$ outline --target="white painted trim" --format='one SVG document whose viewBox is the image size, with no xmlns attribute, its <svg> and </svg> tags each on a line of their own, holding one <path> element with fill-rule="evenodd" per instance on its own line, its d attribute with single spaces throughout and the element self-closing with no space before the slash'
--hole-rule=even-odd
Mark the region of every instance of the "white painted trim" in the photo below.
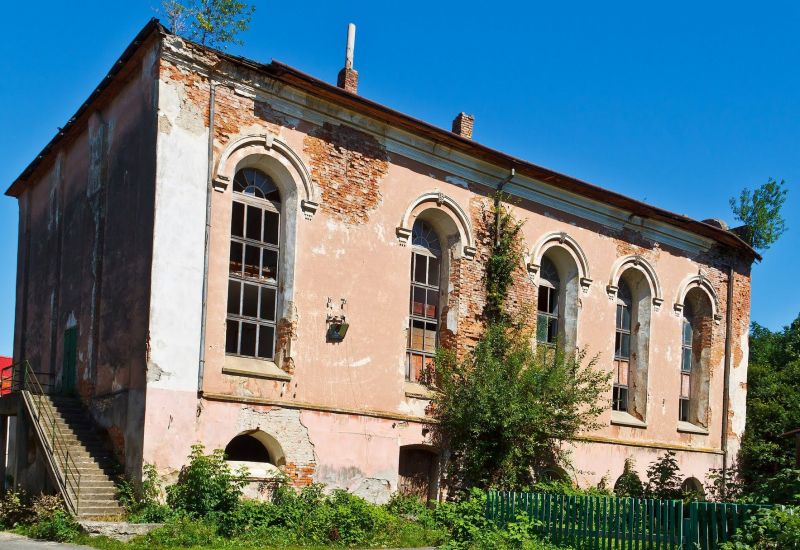
<svg viewBox="0 0 800 550">
<path fill-rule="evenodd" d="M 454 220 L 459 231 L 461 241 L 463 245 L 463 253 L 468 258 L 473 258 L 476 252 L 471 223 L 468 216 L 456 201 L 439 191 L 435 190 L 422 194 L 411 202 L 404 212 L 399 225 L 396 229 L 396 234 L 401 246 L 406 246 L 410 241 L 412 232 L 410 219 L 414 210 L 422 204 L 432 202 L 441 210 L 447 211 Z"/>
<path fill-rule="evenodd" d="M 650 286 L 652 302 L 657 312 L 664 301 L 660 283 L 655 269 L 646 258 L 640 255 L 630 255 L 616 260 L 612 267 L 611 274 L 607 288 L 607 292 L 610 300 L 615 301 L 617 295 L 619 279 L 626 269 L 636 269 L 642 273 Z"/>
<path fill-rule="evenodd" d="M 225 190 L 232 180 L 236 167 L 237 158 L 233 154 L 246 147 L 253 147 L 262 149 L 264 154 L 274 151 L 282 160 L 286 161 L 294 168 L 300 179 L 303 193 L 301 200 L 301 208 L 306 218 L 312 217 L 319 205 L 319 192 L 313 182 L 310 171 L 297 153 L 279 137 L 269 133 L 247 135 L 230 141 L 218 159 L 214 173 L 213 182 L 214 189 L 221 192 Z"/>
<path fill-rule="evenodd" d="M 592 282 L 588 259 L 579 244 L 575 239 L 565 232 L 561 231 L 548 233 L 541 237 L 533 247 L 527 267 L 529 273 L 533 279 L 534 283 L 538 285 L 538 279 L 542 258 L 545 252 L 550 248 L 558 246 L 568 252 L 573 259 L 577 267 L 580 285 L 584 293 L 587 293 Z"/>
<path fill-rule="evenodd" d="M 340 105 L 320 99 L 299 89 L 270 79 L 265 75 L 261 75 L 267 85 L 259 86 L 259 79 L 253 79 L 252 86 L 232 79 L 228 84 L 260 101 L 268 101 L 274 110 L 295 119 L 301 119 L 314 124 L 347 124 L 372 135 L 385 143 L 388 151 L 445 171 L 454 176 L 493 189 L 508 175 L 508 167 L 494 165 L 443 145 L 344 108 Z M 638 231 L 646 239 L 692 253 L 708 251 L 715 244 L 714 240 L 665 222 L 637 217 L 629 211 L 592 199 L 566 191 L 558 187 L 518 174 L 503 190 L 507 193 L 602 225 L 616 231 L 628 228 Z M 181 50 L 173 48 L 164 51 L 164 58 L 205 76 L 208 72 L 207 68 Z"/>
<path fill-rule="evenodd" d="M 693 288 L 699 288 L 706 293 L 711 303 L 713 319 L 716 324 L 720 324 L 721 320 L 721 316 L 719 313 L 719 302 L 718 297 L 709 279 L 701 273 L 689 277 L 683 282 L 679 288 L 676 301 L 674 305 L 675 314 L 678 316 L 682 315 L 685 303 L 686 294 Z"/>
</svg>

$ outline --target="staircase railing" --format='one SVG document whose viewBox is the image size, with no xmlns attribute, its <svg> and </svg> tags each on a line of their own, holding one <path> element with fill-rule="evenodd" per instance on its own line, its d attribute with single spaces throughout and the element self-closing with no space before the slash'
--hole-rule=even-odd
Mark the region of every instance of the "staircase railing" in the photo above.
<svg viewBox="0 0 800 550">
<path fill-rule="evenodd" d="M 20 388 L 21 392 L 36 431 L 45 450 L 45 454 L 67 506 L 73 514 L 77 515 L 80 501 L 81 475 L 74 458 L 70 453 L 65 434 L 57 421 L 56 414 L 51 406 L 51 402 L 28 361 L 14 365 L 14 379 L 12 383 L 14 389 Z"/>
</svg>

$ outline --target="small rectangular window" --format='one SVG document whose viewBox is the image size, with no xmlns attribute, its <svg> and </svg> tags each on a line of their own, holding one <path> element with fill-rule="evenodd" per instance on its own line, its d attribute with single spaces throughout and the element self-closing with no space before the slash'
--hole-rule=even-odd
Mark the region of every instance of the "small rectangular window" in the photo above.
<svg viewBox="0 0 800 550">
<path fill-rule="evenodd" d="M 241 282 L 230 280 L 228 288 L 228 303 L 227 312 L 235 315 L 239 315 L 241 311 L 241 306 L 240 302 L 241 298 L 240 294 L 241 290 Z"/>
<path fill-rule="evenodd" d="M 252 317 L 254 318 L 258 316 L 259 296 L 259 288 L 257 285 L 249 284 L 244 284 L 243 287 L 242 310 L 242 315 L 248 317 Z"/>
<path fill-rule="evenodd" d="M 261 287 L 261 295 L 260 318 L 269 321 L 275 321 L 276 299 L 276 288 Z"/>
<path fill-rule="evenodd" d="M 230 250 L 230 263 L 229 272 L 232 274 L 242 276 L 243 262 L 242 256 L 243 254 L 243 244 L 232 240 Z"/>
<path fill-rule="evenodd" d="M 249 205 L 247 206 L 246 225 L 246 238 L 258 241 L 261 241 L 262 237 L 262 209 Z"/>
<path fill-rule="evenodd" d="M 226 325 L 226 347 L 225 349 L 226 353 L 238 354 L 239 328 L 239 322 L 232 320 L 227 320 Z"/>
<path fill-rule="evenodd" d="M 245 322 L 241 322 L 240 354 L 243 355 L 254 357 L 256 356 L 256 347 L 257 325 L 253 323 Z"/>
<path fill-rule="evenodd" d="M 259 325 L 258 356 L 261 358 L 270 359 L 274 357 L 274 327 L 267 325 Z"/>
<path fill-rule="evenodd" d="M 241 203 L 237 202 L 233 202 L 232 208 L 232 212 L 231 235 L 237 237 L 244 237 L 244 214 L 245 206 Z"/>
<path fill-rule="evenodd" d="M 263 242 L 277 246 L 279 243 L 279 215 L 275 212 L 264 210 L 264 227 Z"/>
<path fill-rule="evenodd" d="M 427 284 L 427 257 L 419 254 L 414 255 L 415 260 L 414 281 L 415 282 L 423 284 Z"/>
<path fill-rule="evenodd" d="M 679 420 L 685 422 L 689 422 L 689 400 L 681 398 L 679 401 Z"/>
</svg>

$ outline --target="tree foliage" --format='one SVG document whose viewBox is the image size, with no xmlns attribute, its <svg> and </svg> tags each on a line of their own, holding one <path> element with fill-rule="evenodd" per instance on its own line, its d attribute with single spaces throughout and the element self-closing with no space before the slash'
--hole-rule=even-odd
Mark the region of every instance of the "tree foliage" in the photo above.
<svg viewBox="0 0 800 550">
<path fill-rule="evenodd" d="M 243 41 L 237 35 L 248 30 L 255 7 L 238 0 L 189 0 L 185 3 L 175 0 L 164 0 L 162 4 L 162 11 L 173 33 L 183 35 L 204 45 L 225 48 L 231 44 L 242 45 Z"/>
<path fill-rule="evenodd" d="M 679 499 L 683 497 L 682 482 L 677 461 L 675 452 L 671 451 L 667 451 L 649 465 L 647 472 L 648 481 L 645 492 L 648 498 L 663 499 Z"/>
<path fill-rule="evenodd" d="M 750 355 L 748 377 L 747 424 L 739 456 L 741 475 L 749 485 L 764 482 L 785 468 L 794 466 L 795 444 L 791 437 L 782 437 L 784 433 L 800 427 L 800 315 L 789 326 L 774 332 L 756 323 L 752 324 L 750 336 Z"/>
<path fill-rule="evenodd" d="M 625 460 L 623 473 L 618 479 L 614 487 L 614 493 L 619 496 L 626 497 L 642 497 L 644 493 L 644 486 L 638 474 L 635 470 L 635 464 L 634 459 L 629 457 Z"/>
<path fill-rule="evenodd" d="M 752 191 L 748 188 L 743 189 L 738 198 L 732 197 L 729 201 L 734 216 L 744 224 L 740 233 L 743 239 L 756 249 L 767 250 L 786 230 L 785 221 L 781 214 L 781 209 L 786 199 L 788 192 L 784 187 L 784 181 L 777 182 L 771 178 L 766 183 Z"/>
<path fill-rule="evenodd" d="M 527 316 L 523 313 L 516 320 L 506 309 L 505 304 L 515 270 L 521 263 L 520 225 L 501 204 L 493 209 L 495 218 L 492 231 L 499 226 L 500 234 L 495 236 L 486 274 L 487 303 L 485 315 L 486 326 L 473 351 L 460 361 L 449 351 L 440 350 L 435 361 L 438 389 L 431 406 L 437 423 L 432 426 L 440 444 L 451 452 L 448 480 L 455 489 L 495 487 L 507 489 L 529 487 L 568 459 L 562 443 L 598 426 L 597 418 L 607 404 L 601 400 L 609 384 L 609 375 L 595 369 L 596 359 L 587 361 L 584 352 L 568 353 L 561 348 L 535 348 L 533 330 L 524 320 Z"/>
</svg>

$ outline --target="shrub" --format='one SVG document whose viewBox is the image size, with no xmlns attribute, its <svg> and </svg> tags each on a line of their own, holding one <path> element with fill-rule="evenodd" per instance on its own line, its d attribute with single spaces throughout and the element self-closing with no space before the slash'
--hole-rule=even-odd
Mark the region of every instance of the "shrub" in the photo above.
<svg viewBox="0 0 800 550">
<path fill-rule="evenodd" d="M 192 518 L 186 514 L 179 514 L 167 521 L 165 525 L 137 539 L 135 542 L 146 548 L 163 547 L 221 546 L 225 543 L 217 536 L 216 525 L 212 522 Z"/>
<path fill-rule="evenodd" d="M 195 518 L 203 518 L 212 513 L 224 513 L 233 510 L 239 501 L 247 472 L 243 469 L 233 473 L 224 458 L 224 452 L 218 448 L 210 454 L 204 454 L 204 445 L 197 444 L 192 446 L 188 464 L 181 469 L 177 483 L 167 488 L 167 502 L 173 509 L 183 511 Z"/>
<path fill-rule="evenodd" d="M 800 508 L 790 508 L 777 507 L 759 511 L 745 523 L 742 529 L 736 533 L 733 540 L 720 546 L 720 550 L 795 550 L 800 549 Z"/>
<path fill-rule="evenodd" d="M 624 465 L 624 469 L 623 473 L 617 481 L 614 487 L 614 492 L 617 496 L 628 497 L 641 497 L 644 493 L 644 486 L 635 469 L 635 464 L 633 458 L 626 458 Z"/>
<path fill-rule="evenodd" d="M 53 495 L 40 495 L 33 499 L 31 505 L 30 523 L 24 530 L 25 534 L 33 538 L 61 542 L 69 541 L 77 537 L 80 532 L 80 527 L 72 517 L 64 508 L 60 497 Z"/>
<path fill-rule="evenodd" d="M 28 522 L 31 516 L 30 501 L 27 494 L 23 491 L 17 491 L 9 490 L 0 499 L 0 527 L 10 529 L 15 527 L 20 524 Z"/>
<path fill-rule="evenodd" d="M 681 499 L 683 496 L 681 477 L 678 475 L 679 469 L 674 451 L 667 451 L 650 465 L 647 471 L 648 481 L 645 491 L 647 498 L 666 499 Z"/>
</svg>

